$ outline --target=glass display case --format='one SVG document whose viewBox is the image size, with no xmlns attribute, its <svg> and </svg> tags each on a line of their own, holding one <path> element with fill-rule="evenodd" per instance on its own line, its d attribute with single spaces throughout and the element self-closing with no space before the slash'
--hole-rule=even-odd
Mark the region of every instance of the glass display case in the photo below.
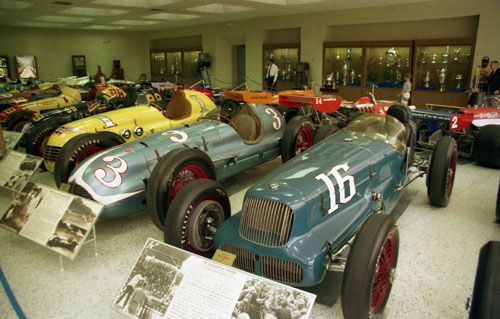
<svg viewBox="0 0 500 319">
<path fill-rule="evenodd" d="M 361 85 L 363 65 L 363 48 L 359 47 L 352 48 L 340 47 L 325 47 L 324 52 L 324 77 L 334 80 L 336 85 L 346 85 L 359 86 Z"/>
<path fill-rule="evenodd" d="M 196 50 L 192 51 L 184 51 L 183 54 L 183 61 L 184 77 L 191 78 L 201 78 L 202 75 L 198 69 L 197 64 L 198 57 L 201 52 L 202 51 Z"/>
<path fill-rule="evenodd" d="M 169 78 L 176 77 L 182 77 L 182 53 L 181 51 L 178 51 L 174 52 L 167 52 L 166 55 L 166 59 L 167 75 Z"/>
<path fill-rule="evenodd" d="M 5 78 L 10 77 L 10 73 L 8 63 L 8 56 L 4 55 L 3 55 L 1 56 L 0 57 L 0 78 Z"/>
<path fill-rule="evenodd" d="M 414 80 L 415 82 L 415 89 L 419 90 L 452 91 L 462 92 L 466 90 L 470 81 L 471 55 L 472 45 L 438 45 L 416 46 L 416 64 Z"/>
<path fill-rule="evenodd" d="M 367 68 L 366 87 L 370 86 L 374 84 L 379 87 L 394 88 L 401 88 L 403 85 L 405 73 L 411 73 L 411 65 L 410 46 L 385 46 L 383 47 L 366 47 L 366 60 Z"/>
<path fill-rule="evenodd" d="M 152 52 L 151 55 L 151 75 L 153 79 L 161 79 L 166 76 L 167 76 L 166 70 L 165 57 L 165 53 L 163 52 Z"/>
<path fill-rule="evenodd" d="M 277 66 L 279 70 L 278 83 L 278 87 L 284 86 L 291 86 L 295 83 L 296 73 L 296 66 L 300 59 L 299 54 L 299 48 L 290 47 L 282 48 L 264 48 L 263 52 L 264 62 L 263 79 L 265 78 L 267 70 L 267 58 L 273 58 L 274 62 Z M 280 85 L 280 82 L 292 82 L 289 84 L 284 84 Z M 265 81 L 263 80 L 263 84 Z"/>
</svg>

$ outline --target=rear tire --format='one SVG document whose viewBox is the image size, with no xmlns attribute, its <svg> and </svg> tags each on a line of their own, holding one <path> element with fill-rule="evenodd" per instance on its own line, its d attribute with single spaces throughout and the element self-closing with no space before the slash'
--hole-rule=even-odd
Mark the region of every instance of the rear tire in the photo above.
<svg viewBox="0 0 500 319">
<path fill-rule="evenodd" d="M 474 150 L 477 163 L 484 166 L 495 168 L 500 168 L 500 126 L 496 125 L 486 125 L 480 129 L 476 137 L 475 142 Z"/>
<path fill-rule="evenodd" d="M 67 183 L 72 171 L 80 162 L 96 153 L 114 146 L 117 145 L 116 141 L 108 136 L 94 133 L 87 133 L 74 137 L 63 146 L 55 162 L 54 175 L 56 184 L 58 188 L 63 183 Z"/>
<path fill-rule="evenodd" d="M 426 178 L 427 190 L 428 197 L 431 205 L 439 207 L 444 207 L 448 205 L 453 187 L 456 169 L 457 151 L 457 143 L 453 138 L 445 136 L 439 139 L 433 152 Z"/>
<path fill-rule="evenodd" d="M 283 163 L 300 154 L 311 147 L 314 141 L 314 127 L 310 118 L 306 116 L 294 116 L 286 126 L 280 145 L 280 149 Z"/>
<path fill-rule="evenodd" d="M 147 210 L 153 223 L 160 229 L 164 229 L 165 219 L 171 203 L 179 191 L 193 180 L 198 179 L 210 179 L 215 180 L 215 169 L 211 160 L 204 152 L 196 149 L 184 148 L 180 148 L 172 151 L 163 156 L 157 163 L 152 172 L 147 186 L 146 195 Z"/>
<path fill-rule="evenodd" d="M 33 114 L 26 112 L 16 112 L 11 115 L 6 119 L 5 124 L 6 130 L 11 131 L 21 132 L 24 126 L 33 116 Z"/>
<path fill-rule="evenodd" d="M 203 256 L 210 257 L 214 252 L 214 240 L 216 231 L 231 214 L 229 199 L 222 185 L 218 182 L 207 179 L 195 180 L 184 187 L 177 195 L 172 202 L 164 226 L 164 238 L 166 243 L 192 252 Z"/>
<path fill-rule="evenodd" d="M 367 319 L 373 318 L 382 313 L 388 300 L 392 286 L 392 282 L 397 264 L 399 245 L 399 232 L 392 217 L 384 214 L 373 214 L 363 224 L 357 235 L 349 253 L 342 283 L 341 296 L 342 310 L 345 318 Z"/>
<path fill-rule="evenodd" d="M 497 194 L 496 209 L 496 222 L 499 223 L 500 223 L 500 184 L 499 182 L 499 186 Z"/>
</svg>

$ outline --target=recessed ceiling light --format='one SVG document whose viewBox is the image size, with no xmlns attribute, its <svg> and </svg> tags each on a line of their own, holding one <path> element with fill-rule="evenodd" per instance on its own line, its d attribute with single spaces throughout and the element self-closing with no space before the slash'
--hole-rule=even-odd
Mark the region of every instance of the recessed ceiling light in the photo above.
<svg viewBox="0 0 500 319">
<path fill-rule="evenodd" d="M 32 5 L 34 4 L 32 3 L 31 3 L 20 1 L 4 0 L 0 0 L 0 8 L 9 9 L 24 9 Z"/>
<path fill-rule="evenodd" d="M 109 24 L 118 25 L 137 26 L 146 25 L 150 25 L 160 23 L 159 21 L 138 20 L 137 20 L 120 20 L 112 22 Z"/>
<path fill-rule="evenodd" d="M 185 10 L 192 11 L 221 14 L 239 12 L 253 10 L 253 8 L 245 7 L 242 6 L 226 5 L 214 3 L 215 4 L 211 4 L 199 6 L 188 8 Z"/>
<path fill-rule="evenodd" d="M 144 7 L 148 8 L 150 7 L 161 6 L 176 3 L 181 1 L 183 0 L 94 0 L 93 3 L 117 6 L 141 7 L 144 8 Z"/>
<path fill-rule="evenodd" d="M 50 22 L 62 22 L 75 23 L 79 23 L 88 22 L 93 20 L 95 20 L 91 18 L 75 17 L 71 17 L 55 16 L 51 16 L 45 15 L 47 16 L 40 16 L 34 19 L 35 20 Z"/>
<path fill-rule="evenodd" d="M 59 28 L 67 26 L 66 24 L 60 23 L 53 23 L 41 22 L 27 21 L 23 21 L 15 24 L 15 25 L 22 26 L 34 27 L 51 28 Z"/>
<path fill-rule="evenodd" d="M 122 14 L 130 12 L 126 10 L 112 9 L 91 8 L 87 7 L 73 7 L 71 8 L 66 9 L 62 10 L 59 10 L 58 13 L 62 13 L 76 15 L 97 16 L 112 16 Z"/>
<path fill-rule="evenodd" d="M 158 14 L 147 15 L 149 16 L 144 16 L 144 18 L 152 19 L 171 20 L 183 20 L 197 18 L 201 16 L 195 15 L 178 14 L 166 13 L 156 13 Z"/>
</svg>

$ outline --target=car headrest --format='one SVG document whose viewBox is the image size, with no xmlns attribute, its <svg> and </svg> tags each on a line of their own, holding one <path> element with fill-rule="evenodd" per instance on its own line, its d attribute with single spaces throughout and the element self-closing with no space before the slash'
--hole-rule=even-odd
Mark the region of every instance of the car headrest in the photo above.
<svg viewBox="0 0 500 319">
<path fill-rule="evenodd" d="M 395 104 L 390 107 L 387 112 L 387 115 L 390 115 L 402 122 L 404 124 L 405 124 L 409 123 L 411 115 L 411 112 L 407 106 Z"/>
</svg>

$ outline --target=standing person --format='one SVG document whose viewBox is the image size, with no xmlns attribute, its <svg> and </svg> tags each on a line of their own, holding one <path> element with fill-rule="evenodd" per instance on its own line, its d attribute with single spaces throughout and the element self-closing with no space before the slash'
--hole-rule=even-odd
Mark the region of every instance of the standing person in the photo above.
<svg viewBox="0 0 500 319">
<path fill-rule="evenodd" d="M 140 274 L 137 274 L 130 280 L 118 299 L 117 298 L 116 304 L 119 304 L 122 299 L 126 296 L 125 302 L 124 303 L 122 307 L 125 308 L 130 298 L 133 294 L 137 285 L 142 281 L 146 279 Z"/>
<path fill-rule="evenodd" d="M 403 105 L 408 106 L 410 98 L 411 86 L 412 86 L 411 81 L 411 75 L 410 73 L 406 73 L 404 77 L 405 83 L 404 81 L 403 87 L 399 95 L 401 98 L 401 99 L 400 103 Z"/>
<path fill-rule="evenodd" d="M 268 58 L 268 63 L 266 75 L 267 85 L 267 90 L 272 92 L 276 92 L 278 88 L 276 88 L 279 70 L 277 66 L 274 62 L 273 58 Z"/>
<path fill-rule="evenodd" d="M 488 81 L 489 78 L 491 73 L 491 69 L 489 65 L 488 65 L 490 60 L 488 56 L 484 56 L 481 61 L 481 65 L 477 68 L 475 77 L 473 82 L 475 86 L 477 81 L 479 92 L 483 93 L 487 93 Z"/>
<path fill-rule="evenodd" d="M 491 96 L 500 94 L 500 70 L 498 69 L 499 63 L 499 62 L 495 60 L 490 63 L 491 71 L 490 76 L 488 80 L 488 90 L 487 94 Z"/>
</svg>

